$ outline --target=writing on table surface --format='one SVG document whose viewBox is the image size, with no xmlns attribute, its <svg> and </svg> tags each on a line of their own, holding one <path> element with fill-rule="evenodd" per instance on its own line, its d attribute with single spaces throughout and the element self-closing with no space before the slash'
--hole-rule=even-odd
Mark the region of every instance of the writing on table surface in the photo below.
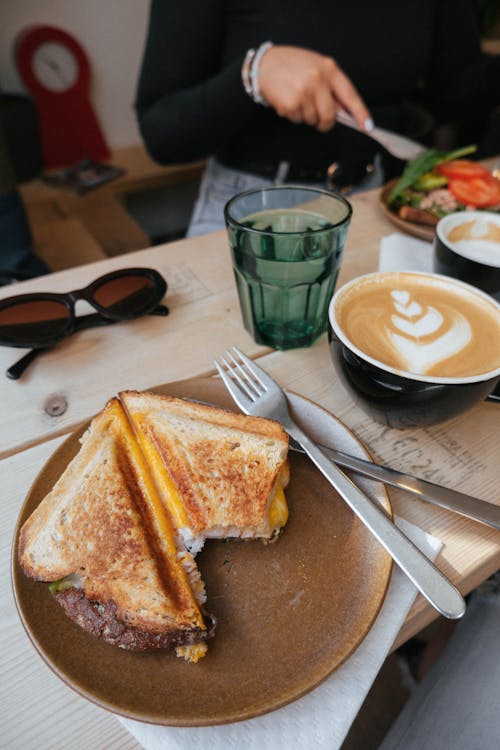
<svg viewBox="0 0 500 750">
<path fill-rule="evenodd" d="M 487 471 L 489 467 L 487 463 L 476 456 L 457 438 L 450 434 L 446 427 L 439 426 L 423 429 L 410 433 L 377 424 L 366 416 L 352 424 L 353 431 L 368 445 L 376 460 L 436 483 L 456 487 Z"/>
</svg>

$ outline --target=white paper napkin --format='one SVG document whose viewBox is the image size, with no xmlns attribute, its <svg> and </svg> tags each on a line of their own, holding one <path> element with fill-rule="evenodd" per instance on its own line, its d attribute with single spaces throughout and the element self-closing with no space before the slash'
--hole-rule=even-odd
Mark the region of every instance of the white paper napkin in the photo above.
<svg viewBox="0 0 500 750">
<path fill-rule="evenodd" d="M 399 233 L 394 233 L 383 238 L 380 243 L 379 270 L 383 272 L 390 271 L 400 270 L 432 272 L 433 248 L 432 243 L 406 235 Z"/>
<path fill-rule="evenodd" d="M 278 710 L 247 721 L 212 727 L 177 728 L 152 725 L 117 717 L 146 750 L 204 750 L 209 747 L 239 750 L 335 750 L 340 747 L 396 637 L 416 596 L 416 589 L 406 576 L 395 566 L 386 598 L 376 621 L 364 640 L 352 656 L 333 674 L 314 690 L 302 698 Z M 400 518 L 396 518 L 396 523 L 430 559 L 435 559 L 442 547 L 439 540 Z"/>
</svg>

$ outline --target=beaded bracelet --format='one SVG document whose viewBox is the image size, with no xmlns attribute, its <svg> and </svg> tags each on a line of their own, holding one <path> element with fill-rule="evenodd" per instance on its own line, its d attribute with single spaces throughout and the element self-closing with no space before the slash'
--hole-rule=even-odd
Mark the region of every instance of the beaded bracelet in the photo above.
<svg viewBox="0 0 500 750">
<path fill-rule="evenodd" d="M 250 80 L 252 93 L 251 94 L 252 98 L 255 102 L 264 106 L 269 106 L 260 93 L 258 80 L 259 74 L 259 68 L 261 60 L 266 51 L 272 47 L 273 43 L 270 41 L 266 41 L 259 46 L 252 59 L 250 66 Z"/>
<path fill-rule="evenodd" d="M 254 102 L 265 106 L 269 106 L 260 93 L 258 80 L 259 74 L 259 69 L 261 58 L 268 49 L 273 46 L 273 42 L 267 41 L 259 46 L 256 50 L 252 48 L 247 51 L 241 70 L 241 75 L 243 86 L 247 95 L 251 97 Z"/>
<path fill-rule="evenodd" d="M 253 60 L 255 56 L 255 49 L 252 48 L 247 51 L 242 67 L 241 72 L 242 81 L 246 94 L 252 98 L 253 98 L 252 84 L 250 75 L 251 67 Z"/>
</svg>

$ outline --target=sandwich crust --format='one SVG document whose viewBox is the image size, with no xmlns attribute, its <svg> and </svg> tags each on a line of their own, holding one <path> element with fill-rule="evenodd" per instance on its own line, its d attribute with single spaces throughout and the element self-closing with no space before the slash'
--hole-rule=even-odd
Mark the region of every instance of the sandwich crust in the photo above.
<svg viewBox="0 0 500 750">
<path fill-rule="evenodd" d="M 120 619 L 116 605 L 112 600 L 105 603 L 88 599 L 82 590 L 77 588 L 71 588 L 66 590 L 55 592 L 54 597 L 63 608 L 67 616 L 90 634 L 103 640 L 110 644 L 126 650 L 139 651 L 146 651 L 167 648 L 176 648 L 183 645 L 192 645 L 213 637 L 215 628 L 215 620 L 209 616 L 205 618 L 206 629 L 194 628 L 188 630 L 173 627 L 163 632 L 156 632 L 144 630 L 128 625 Z"/>
</svg>

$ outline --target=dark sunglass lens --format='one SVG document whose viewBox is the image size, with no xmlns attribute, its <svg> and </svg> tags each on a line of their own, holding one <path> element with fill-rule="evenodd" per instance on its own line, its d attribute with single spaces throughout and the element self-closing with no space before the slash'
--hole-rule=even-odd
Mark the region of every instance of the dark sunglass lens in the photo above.
<svg viewBox="0 0 500 750">
<path fill-rule="evenodd" d="M 62 336 L 66 331 L 70 314 L 65 304 L 49 300 L 36 300 L 38 301 L 19 302 L 0 310 L 0 342 L 5 345 L 24 346 L 32 346 L 48 344 Z"/>
<path fill-rule="evenodd" d="M 122 318 L 133 317 L 149 311 L 160 301 L 157 287 L 153 280 L 143 275 L 127 275 L 104 283 L 94 291 L 93 298 L 99 306 L 115 316 Z"/>
</svg>

